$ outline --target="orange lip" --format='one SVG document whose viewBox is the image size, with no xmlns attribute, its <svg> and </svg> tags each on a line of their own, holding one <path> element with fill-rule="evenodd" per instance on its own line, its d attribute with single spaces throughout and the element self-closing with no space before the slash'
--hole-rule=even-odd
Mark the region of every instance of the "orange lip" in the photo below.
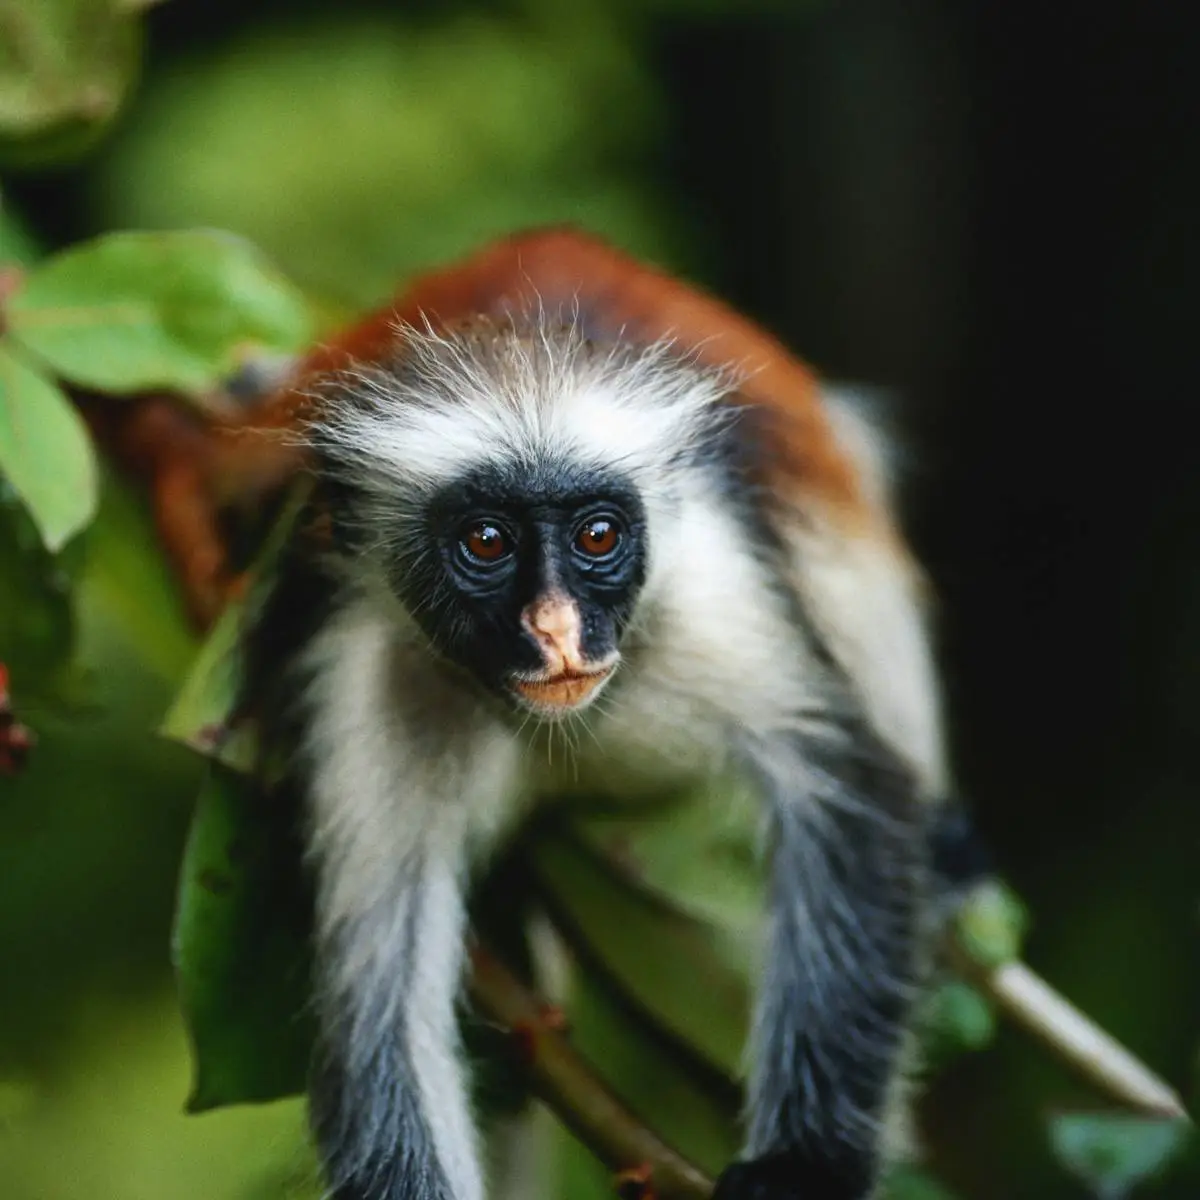
<svg viewBox="0 0 1200 1200">
<path fill-rule="evenodd" d="M 567 673 L 543 680 L 516 680 L 513 684 L 514 689 L 527 699 L 543 707 L 569 708 L 578 706 L 604 680 L 611 674 L 612 667 L 600 671 L 583 674 Z"/>
</svg>

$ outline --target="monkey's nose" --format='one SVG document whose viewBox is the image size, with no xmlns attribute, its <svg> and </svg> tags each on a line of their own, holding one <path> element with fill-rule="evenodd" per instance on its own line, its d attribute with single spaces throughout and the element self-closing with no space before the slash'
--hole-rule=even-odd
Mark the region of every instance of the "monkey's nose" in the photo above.
<svg viewBox="0 0 1200 1200">
<path fill-rule="evenodd" d="M 552 676 L 566 672 L 577 675 L 585 673 L 586 669 L 581 648 L 581 621 L 578 606 L 570 596 L 560 592 L 553 592 L 539 597 L 523 610 L 521 616 L 522 626 L 538 645 L 543 655 L 547 673 Z"/>
</svg>

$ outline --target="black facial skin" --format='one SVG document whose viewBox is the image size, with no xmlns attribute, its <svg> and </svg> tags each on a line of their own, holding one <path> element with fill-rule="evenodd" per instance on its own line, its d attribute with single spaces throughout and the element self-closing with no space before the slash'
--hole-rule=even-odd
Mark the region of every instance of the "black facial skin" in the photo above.
<svg viewBox="0 0 1200 1200">
<path fill-rule="evenodd" d="M 616 649 L 644 579 L 646 556 L 645 512 L 632 485 L 615 475 L 512 466 L 479 472 L 443 490 L 429 507 L 414 558 L 397 564 L 394 583 L 402 599 L 441 654 L 467 668 L 490 690 L 506 695 L 512 675 L 544 670 L 544 658 L 533 636 L 521 625 L 524 608 L 550 593 L 562 593 L 577 602 L 581 623 L 581 649 L 588 662 L 602 661 Z"/>
</svg>

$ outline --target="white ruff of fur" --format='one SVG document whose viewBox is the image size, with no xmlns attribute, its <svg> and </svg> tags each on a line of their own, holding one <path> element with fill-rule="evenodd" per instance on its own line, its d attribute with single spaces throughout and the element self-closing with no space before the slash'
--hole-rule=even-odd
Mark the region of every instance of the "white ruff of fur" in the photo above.
<svg viewBox="0 0 1200 1200">
<path fill-rule="evenodd" d="M 345 372 L 340 384 L 368 403 L 332 405 L 312 431 L 313 442 L 361 475 L 364 484 L 386 490 L 396 503 L 418 504 L 433 491 L 484 463 L 505 462 L 521 465 L 568 462 L 572 465 L 622 471 L 651 493 L 659 489 L 670 466 L 723 411 L 719 403 L 737 382 L 732 374 L 693 367 L 674 352 L 669 341 L 644 348 L 592 346 L 573 327 L 535 327 L 525 336 L 505 330 L 443 334 L 406 327 L 396 330 L 404 355 L 398 372 L 362 367 Z"/>
</svg>

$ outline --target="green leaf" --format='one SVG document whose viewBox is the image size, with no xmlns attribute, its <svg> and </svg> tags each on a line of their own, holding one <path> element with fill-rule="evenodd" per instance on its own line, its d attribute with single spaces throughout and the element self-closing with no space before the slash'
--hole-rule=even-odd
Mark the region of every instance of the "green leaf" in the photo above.
<svg viewBox="0 0 1200 1200">
<path fill-rule="evenodd" d="M 194 1048 L 196 1072 L 188 1107 L 193 1113 L 231 1103 L 271 1100 L 303 1091 L 314 1032 L 308 1000 L 310 967 L 307 950 L 311 908 L 300 867 L 301 857 L 289 815 L 255 791 L 249 781 L 215 762 L 202 790 L 185 852 L 173 942 L 173 956 L 184 1014 Z"/>
<path fill-rule="evenodd" d="M 80 386 L 118 393 L 164 388 L 195 394 L 215 386 L 249 357 L 266 352 L 295 352 L 311 340 L 311 314 L 300 293 L 247 242 L 213 230 L 170 233 L 127 232 L 108 235 L 67 250 L 35 268 L 9 302 L 9 321 L 13 334 L 67 380 Z"/>
<path fill-rule="evenodd" d="M 552 912 L 587 949 L 590 959 L 654 1021 L 699 1059 L 729 1077 L 739 1076 L 749 1023 L 753 985 L 764 951 L 765 878 L 757 851 L 761 805 L 745 779 L 730 776 L 684 793 L 619 802 L 609 796 L 591 803 L 575 796 L 559 823 L 547 823 L 533 833 L 530 854 Z"/>
<path fill-rule="evenodd" d="M 138 76 L 142 43 L 140 22 L 131 15 L 131 4 L 117 0 L 0 0 L 0 162 L 7 166 L 30 167 L 67 161 L 86 151 L 110 125 L 123 106 Z"/>
<path fill-rule="evenodd" d="M 957 916 L 957 934 L 961 946 L 971 958 L 985 967 L 994 968 L 1019 958 L 1028 922 L 1028 915 L 1024 905 L 1012 890 L 997 880 L 990 880 L 973 889 L 964 902 Z"/>
<path fill-rule="evenodd" d="M 248 725 L 229 726 L 239 678 L 238 644 L 245 610 L 244 602 L 229 603 L 212 628 L 159 730 L 161 735 L 184 744 L 240 772 L 250 772 L 255 760 L 256 748 L 254 734 Z M 311 491 L 311 480 L 302 480 L 295 485 L 258 554 L 253 570 L 255 576 L 271 569 Z"/>
<path fill-rule="evenodd" d="M 574 959 L 565 1002 L 569 1013 L 571 1041 L 600 1077 L 642 1121 L 694 1163 L 715 1175 L 738 1155 L 740 1136 L 738 1117 L 741 1099 L 739 1090 L 732 1082 L 714 1078 L 710 1069 L 661 1037 L 661 1031 L 641 1019 L 586 959 Z M 613 1178 L 592 1154 L 559 1126 L 551 1160 L 562 1164 L 562 1179 L 554 1194 L 576 1200 L 613 1200 Z"/>
<path fill-rule="evenodd" d="M 0 472 L 10 483 L 33 518 L 48 549 L 56 551 L 93 518 L 97 503 L 97 472 L 90 438 L 78 413 L 56 385 L 14 353 L 12 347 L 0 342 Z"/>
<path fill-rule="evenodd" d="M 757 938 L 764 904 L 764 880 L 758 852 L 760 804 L 746 780 L 731 775 L 702 788 L 676 796 L 662 795 L 648 803 L 644 797 L 624 802 L 609 800 L 604 806 L 572 805 L 572 828 L 607 865 L 612 873 L 694 919 L 729 930 L 736 938 Z"/>
<path fill-rule="evenodd" d="M 160 728 L 161 734 L 210 756 L 210 772 L 198 802 L 183 863 L 173 937 L 173 956 L 184 1017 L 191 1037 L 195 1078 L 188 1111 L 280 1098 L 303 1091 L 314 1034 L 309 1002 L 311 907 L 301 870 L 302 854 L 291 812 L 260 792 L 246 776 L 256 756 L 256 740 L 252 728 L 227 728 L 239 670 L 237 633 L 244 606 L 235 603 L 226 609 L 204 643 Z M 308 484 L 298 484 L 267 539 L 255 569 L 267 569 L 290 530 L 308 492 Z"/>
<path fill-rule="evenodd" d="M 32 264 L 40 255 L 41 251 L 37 241 L 29 230 L 26 224 L 5 197 L 0 187 L 0 267 L 23 267 Z"/>
<path fill-rule="evenodd" d="M 923 1023 L 924 1058 L 937 1066 L 960 1053 L 981 1050 L 993 1040 L 997 1027 L 996 1015 L 986 999 L 974 988 L 961 980 L 949 980 L 936 989 L 928 998 Z"/>
<path fill-rule="evenodd" d="M 246 773 L 253 767 L 255 756 L 254 736 L 248 726 L 230 727 L 228 722 L 235 697 L 238 677 L 237 646 L 244 611 L 242 603 L 232 603 L 226 607 L 214 625 L 159 730 L 161 735 L 184 744 L 239 772 Z"/>
<path fill-rule="evenodd" d="M 61 708 L 66 689 L 78 692 L 82 671 L 72 657 L 76 642 L 77 623 L 73 602 L 74 577 L 64 566 L 65 555 L 54 556 L 46 549 L 36 525 L 9 485 L 0 477 L 0 659 L 12 672 L 14 687 L 24 702 L 48 702 Z"/>
<path fill-rule="evenodd" d="M 583 945 L 613 983 L 647 1014 L 711 1067 L 731 1077 L 738 1075 L 749 1021 L 752 978 L 761 959 L 761 936 L 748 936 L 746 929 L 733 923 L 727 926 L 700 920 L 671 905 L 567 829 L 548 826 L 537 834 L 529 851 L 552 914 L 567 930 L 571 941 Z"/>
<path fill-rule="evenodd" d="M 1124 1195 L 1135 1185 L 1161 1172 L 1179 1153 L 1193 1134 L 1193 1126 L 1186 1120 L 1122 1114 L 1064 1113 L 1052 1118 L 1050 1124 L 1051 1143 L 1057 1158 L 1067 1170 L 1093 1190 L 1104 1200 L 1113 1200 Z"/>
</svg>

